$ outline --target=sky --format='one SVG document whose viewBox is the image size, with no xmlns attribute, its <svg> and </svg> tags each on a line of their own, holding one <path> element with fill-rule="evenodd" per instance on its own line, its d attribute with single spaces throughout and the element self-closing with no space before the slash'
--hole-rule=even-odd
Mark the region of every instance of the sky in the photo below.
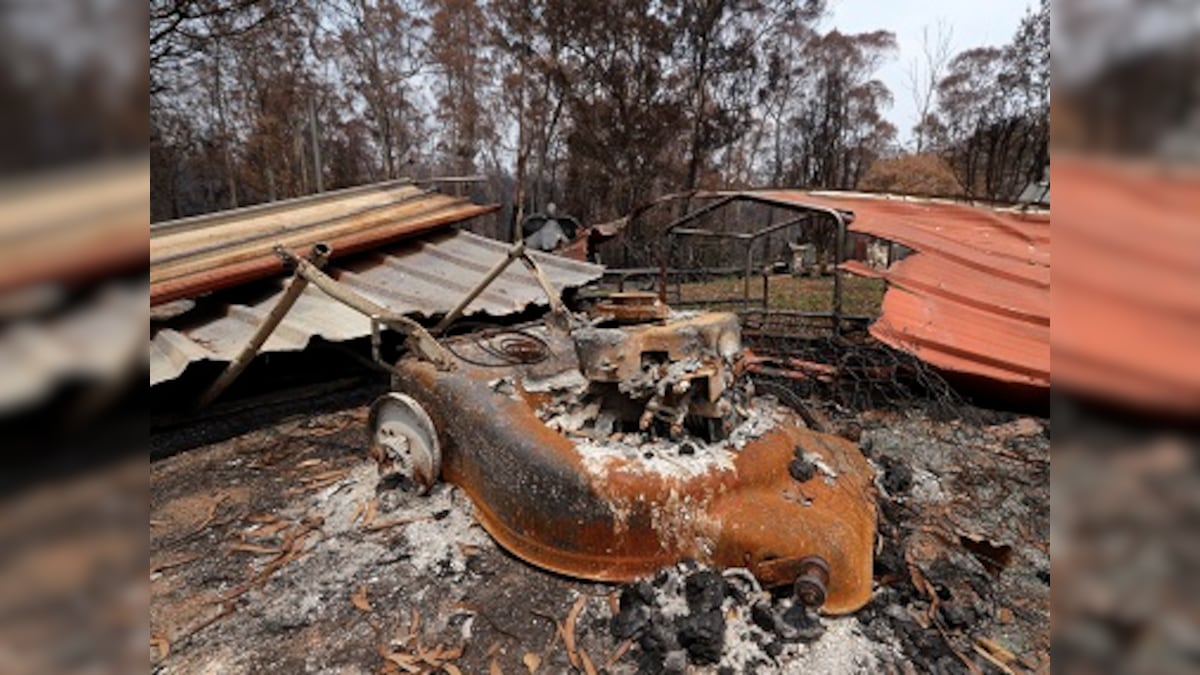
<svg viewBox="0 0 1200 675">
<path fill-rule="evenodd" d="M 909 90 L 907 72 L 912 59 L 922 55 L 923 28 L 929 26 L 931 36 L 936 36 L 938 21 L 943 22 L 952 32 L 950 51 L 952 56 L 965 49 L 981 46 L 999 46 L 1010 41 L 1026 11 L 1033 4 L 1032 0 L 828 0 L 829 13 L 822 23 L 825 30 L 836 28 L 845 33 L 859 33 L 882 29 L 894 32 L 898 43 L 897 56 L 881 67 L 878 76 L 892 91 L 894 102 L 887 116 L 899 130 L 899 141 L 906 144 L 911 138 L 911 130 L 916 118 L 916 109 Z"/>
</svg>

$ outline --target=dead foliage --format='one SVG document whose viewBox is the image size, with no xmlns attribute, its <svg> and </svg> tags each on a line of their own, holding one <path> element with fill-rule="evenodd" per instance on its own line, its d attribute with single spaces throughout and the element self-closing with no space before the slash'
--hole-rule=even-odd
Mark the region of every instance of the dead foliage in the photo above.
<svg viewBox="0 0 1200 675">
<path fill-rule="evenodd" d="M 565 619 L 561 621 L 553 617 L 535 612 L 537 614 L 553 621 L 556 628 L 556 636 L 562 639 L 568 660 L 572 668 L 578 672 L 583 672 L 591 675 L 598 672 L 588 654 L 578 645 L 576 633 L 576 629 L 579 617 L 588 602 L 588 596 L 580 596 L 571 606 Z"/>
<path fill-rule="evenodd" d="M 309 516 L 296 523 L 291 523 L 286 529 L 282 530 L 278 546 L 270 547 L 262 547 L 253 544 L 235 543 L 230 547 L 248 548 L 255 552 L 265 555 L 275 555 L 258 572 L 254 573 L 248 580 L 221 596 L 222 603 L 230 601 L 257 587 L 261 587 L 272 575 L 287 564 L 303 555 L 307 539 L 319 530 L 324 523 L 321 517 Z"/>
<path fill-rule="evenodd" d="M 174 568 L 184 566 L 201 558 L 202 555 L 195 553 L 177 555 L 156 563 L 152 563 L 150 571 L 151 575 L 165 571 Z"/>
<path fill-rule="evenodd" d="M 423 644 L 421 627 L 422 621 L 420 612 L 413 608 L 406 629 L 398 629 L 391 641 L 380 644 L 378 652 L 383 661 L 380 672 L 386 675 L 397 675 L 401 673 L 431 673 L 444 672 L 452 675 L 462 672 L 452 663 L 462 657 L 466 645 L 448 646 L 443 642 L 429 648 Z"/>
<path fill-rule="evenodd" d="M 859 618 L 866 623 L 888 622 L 908 659 L 919 669 L 1014 673 L 1040 672 L 1049 657 L 1044 626 L 1049 617 L 1048 549 L 1044 546 L 1049 527 L 1048 442 L 1039 423 L 1019 420 L 989 427 L 962 422 L 903 421 L 899 419 L 879 424 L 868 434 L 866 447 L 881 468 L 880 549 L 876 556 L 881 593 Z M 898 605 L 912 617 L 912 623 L 876 618 L 886 605 Z M 884 614 L 897 616 L 894 608 Z"/>
<path fill-rule="evenodd" d="M 302 478 L 298 486 L 289 488 L 283 492 L 286 494 L 293 494 L 313 491 L 325 488 L 335 484 L 345 479 L 349 472 L 345 469 L 333 469 Z"/>
<path fill-rule="evenodd" d="M 363 612 L 369 613 L 373 611 L 373 609 L 367 597 L 367 586 L 364 584 L 359 587 L 351 596 L 351 603 L 358 609 Z"/>
<path fill-rule="evenodd" d="M 150 637 L 150 646 L 154 653 L 152 657 L 152 661 L 161 661 L 165 659 L 170 652 L 171 643 L 166 637 L 160 634 L 152 634 Z"/>
</svg>

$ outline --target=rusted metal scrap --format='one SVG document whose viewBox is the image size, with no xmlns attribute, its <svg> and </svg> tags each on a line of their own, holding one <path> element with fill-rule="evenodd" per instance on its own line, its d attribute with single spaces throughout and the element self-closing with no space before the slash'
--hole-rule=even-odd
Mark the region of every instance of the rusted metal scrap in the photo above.
<svg viewBox="0 0 1200 675">
<path fill-rule="evenodd" d="M 497 210 L 500 205 L 478 205 L 463 199 L 424 190 L 402 180 L 358 187 L 156 224 L 150 229 L 150 306 L 199 295 L 279 274 L 286 266 L 273 252 L 276 246 L 300 251 L 318 243 L 328 245 L 337 257 L 370 250 L 410 237 L 419 236 Z"/>
<path fill-rule="evenodd" d="M 610 318 L 618 323 L 637 323 L 649 321 L 666 319 L 669 314 L 667 305 L 660 301 L 656 293 L 635 291 L 627 292 L 621 292 L 612 293 L 595 307 L 594 312 L 598 315 Z"/>
<path fill-rule="evenodd" d="M 756 396 L 744 369 L 739 323 L 734 315 L 709 312 L 625 325 L 606 319 L 574 320 L 570 332 L 532 325 L 512 335 L 511 349 L 499 350 L 470 335 L 444 341 L 456 367 L 442 370 L 419 358 L 405 357 L 393 366 L 393 393 L 378 400 L 372 411 L 373 455 L 385 466 L 427 487 L 438 477 L 459 486 L 472 498 L 479 521 L 498 542 L 523 560 L 559 573 L 604 581 L 627 581 L 687 558 L 724 567 L 747 567 L 768 587 L 791 586 L 798 601 L 832 614 L 854 611 L 870 599 L 876 521 L 872 468 L 850 442 L 807 429 L 798 414 L 771 398 Z M 807 472 L 788 470 L 801 464 Z"/>
</svg>

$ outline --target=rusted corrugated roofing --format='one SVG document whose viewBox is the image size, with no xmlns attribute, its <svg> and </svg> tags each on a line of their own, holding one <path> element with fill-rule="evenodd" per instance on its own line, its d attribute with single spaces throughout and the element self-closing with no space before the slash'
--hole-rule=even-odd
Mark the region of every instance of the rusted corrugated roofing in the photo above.
<svg viewBox="0 0 1200 675">
<path fill-rule="evenodd" d="M 0 189 L 0 293 L 38 284 L 50 283 L 74 285 L 94 281 L 108 274 L 135 271 L 144 267 L 147 248 L 146 229 L 149 222 L 149 162 L 145 157 L 75 168 L 56 173 L 3 182 Z"/>
<path fill-rule="evenodd" d="M 854 218 L 849 230 L 901 243 L 916 252 L 880 274 L 890 282 L 879 319 L 871 326 L 871 333 L 878 339 L 943 369 L 985 377 L 1005 383 L 1047 388 L 1050 384 L 1050 213 L 987 209 L 955 202 L 823 192 L 763 191 L 751 193 L 757 198 L 788 205 L 815 206 L 853 212 Z M 847 264 L 848 271 L 871 274 L 861 265 Z"/>
<path fill-rule="evenodd" d="M 1196 358 L 1196 345 L 1200 343 L 1200 196 L 1200 171 L 1195 167 L 1167 167 L 1105 159 L 1056 155 L 1050 171 L 1060 198 L 1054 211 L 1061 244 L 1070 247 L 1055 271 L 1055 320 L 1053 340 L 1055 386 L 1153 411 L 1194 416 L 1200 409 L 1200 359 Z"/>
<path fill-rule="evenodd" d="M 237 285 L 281 272 L 284 266 L 272 251 L 277 244 L 301 253 L 320 241 L 331 246 L 334 258 L 370 249 L 496 210 L 499 205 L 476 205 L 466 200 L 423 190 L 403 181 L 394 181 L 163 223 L 150 228 L 150 305 L 154 305 Z"/>
<path fill-rule="evenodd" d="M 74 401 L 90 396 L 98 402 L 101 388 L 112 393 L 137 370 L 148 329 L 145 283 L 137 280 L 138 271 L 145 270 L 149 213 L 149 161 L 143 157 L 66 168 L 50 173 L 0 182 L 0 417 L 30 409 L 63 390 L 65 382 L 80 385 Z"/>
<path fill-rule="evenodd" d="M 329 266 L 328 274 L 370 299 L 399 313 L 428 317 L 446 312 L 481 280 L 488 270 L 506 254 L 507 244 L 465 232 L 450 230 L 421 236 Z M 177 378 L 191 363 L 202 360 L 230 361 L 280 296 L 285 281 L 279 278 L 270 291 L 248 301 L 223 304 L 219 297 L 201 298 L 197 308 L 156 327 L 150 343 L 150 385 Z M 309 286 L 263 347 L 264 352 L 298 351 L 304 349 L 313 336 L 336 342 L 363 337 L 370 333 L 369 319 Z M 546 301 L 542 290 L 523 265 L 513 264 L 469 307 L 467 314 L 507 315 Z M 580 286 L 601 276 L 603 267 L 540 253 L 531 253 L 557 289 Z M 190 319 L 207 313 L 215 305 L 220 314 L 216 319 Z"/>
</svg>

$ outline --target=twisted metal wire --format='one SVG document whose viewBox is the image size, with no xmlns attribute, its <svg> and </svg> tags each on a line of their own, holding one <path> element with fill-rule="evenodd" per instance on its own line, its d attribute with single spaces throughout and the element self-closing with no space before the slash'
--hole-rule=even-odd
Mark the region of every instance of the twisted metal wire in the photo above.
<svg viewBox="0 0 1200 675">
<path fill-rule="evenodd" d="M 865 334 L 841 336 L 815 334 L 799 328 L 793 331 L 774 331 L 768 334 L 747 331 L 744 340 L 757 354 L 794 358 L 834 367 L 831 376 L 824 378 L 811 377 L 796 379 L 765 373 L 754 374 L 755 388 L 777 394 L 781 388 L 812 407 L 818 407 L 838 417 L 851 417 L 868 410 L 902 410 L 917 407 L 940 419 L 970 418 L 974 409 L 934 368 L 914 356 L 875 341 Z"/>
<path fill-rule="evenodd" d="M 460 322 L 453 325 L 456 329 L 471 333 L 465 341 L 491 359 L 485 360 L 465 353 L 460 349 L 463 342 L 447 341 L 444 346 L 457 358 L 467 363 L 482 367 L 507 367 L 539 363 L 549 358 L 551 352 L 548 343 L 542 338 L 524 329 L 509 327 L 500 327 L 480 322 Z"/>
</svg>

